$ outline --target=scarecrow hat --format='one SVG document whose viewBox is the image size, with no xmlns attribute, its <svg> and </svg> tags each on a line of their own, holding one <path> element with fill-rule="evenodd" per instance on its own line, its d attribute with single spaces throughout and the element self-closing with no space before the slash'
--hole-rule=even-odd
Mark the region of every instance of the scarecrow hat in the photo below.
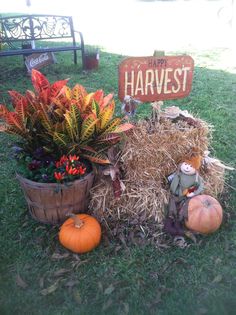
<svg viewBox="0 0 236 315">
<path fill-rule="evenodd" d="M 191 165 L 191 166 L 197 170 L 199 170 L 199 169 L 201 165 L 201 161 L 202 159 L 200 155 L 196 155 L 198 156 L 194 156 L 188 159 L 184 159 L 183 162 L 184 162 Z"/>
</svg>

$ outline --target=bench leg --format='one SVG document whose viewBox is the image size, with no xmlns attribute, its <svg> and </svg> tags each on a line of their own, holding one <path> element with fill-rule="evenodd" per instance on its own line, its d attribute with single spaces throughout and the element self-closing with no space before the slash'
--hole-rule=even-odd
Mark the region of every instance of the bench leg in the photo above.
<svg viewBox="0 0 236 315">
<path fill-rule="evenodd" d="M 77 53 L 75 49 L 74 52 L 74 64 L 77 64 Z"/>
</svg>

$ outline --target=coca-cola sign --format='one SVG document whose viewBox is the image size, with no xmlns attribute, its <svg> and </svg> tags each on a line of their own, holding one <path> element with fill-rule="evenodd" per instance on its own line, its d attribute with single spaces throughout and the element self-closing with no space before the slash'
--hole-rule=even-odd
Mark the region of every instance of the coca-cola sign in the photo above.
<svg viewBox="0 0 236 315">
<path fill-rule="evenodd" d="M 190 56 L 164 56 L 158 57 L 152 56 L 154 57 L 131 57 L 123 60 L 119 66 L 119 99 L 122 101 L 127 94 L 141 101 L 145 102 L 180 98 L 185 97 L 190 93 L 192 85 L 194 62 Z"/>
<path fill-rule="evenodd" d="M 56 62 L 56 60 L 54 54 L 51 52 L 46 52 L 44 53 L 35 53 L 30 55 L 25 58 L 25 63 L 27 68 L 29 72 L 33 69 L 39 69 L 50 64 L 52 64 Z"/>
</svg>

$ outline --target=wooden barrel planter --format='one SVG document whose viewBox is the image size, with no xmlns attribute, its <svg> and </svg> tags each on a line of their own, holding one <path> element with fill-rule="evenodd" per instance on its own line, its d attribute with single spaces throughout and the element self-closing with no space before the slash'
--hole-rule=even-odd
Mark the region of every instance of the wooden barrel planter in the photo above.
<svg viewBox="0 0 236 315">
<path fill-rule="evenodd" d="M 68 213 L 83 213 L 87 211 L 89 199 L 89 192 L 93 184 L 94 178 L 94 174 L 92 171 L 82 179 L 79 179 L 70 183 L 65 184 L 49 183 L 42 183 L 31 181 L 16 173 L 16 177 L 19 181 L 25 197 L 31 216 L 39 222 L 51 224 L 58 224 L 64 222 L 68 217 Z"/>
</svg>

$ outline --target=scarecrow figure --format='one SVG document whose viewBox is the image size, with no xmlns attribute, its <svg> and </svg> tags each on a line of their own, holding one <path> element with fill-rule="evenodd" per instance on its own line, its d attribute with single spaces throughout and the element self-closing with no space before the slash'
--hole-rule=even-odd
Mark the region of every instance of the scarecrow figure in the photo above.
<svg viewBox="0 0 236 315">
<path fill-rule="evenodd" d="M 126 115 L 128 115 L 130 117 L 134 117 L 137 109 L 137 107 L 140 103 L 141 105 L 141 101 L 138 100 L 133 98 L 132 96 L 128 95 L 127 94 L 124 98 L 121 108 L 123 113 Z"/>
<path fill-rule="evenodd" d="M 188 203 L 191 197 L 195 196 L 201 193 L 204 189 L 203 179 L 201 177 L 198 172 L 201 165 L 201 156 L 195 156 L 191 158 L 183 160 L 180 164 L 177 171 L 173 175 L 170 187 L 171 194 L 169 202 L 168 211 L 167 217 L 165 221 L 164 226 L 165 231 L 175 236 L 180 235 L 184 235 L 183 221 L 187 218 Z"/>
</svg>

